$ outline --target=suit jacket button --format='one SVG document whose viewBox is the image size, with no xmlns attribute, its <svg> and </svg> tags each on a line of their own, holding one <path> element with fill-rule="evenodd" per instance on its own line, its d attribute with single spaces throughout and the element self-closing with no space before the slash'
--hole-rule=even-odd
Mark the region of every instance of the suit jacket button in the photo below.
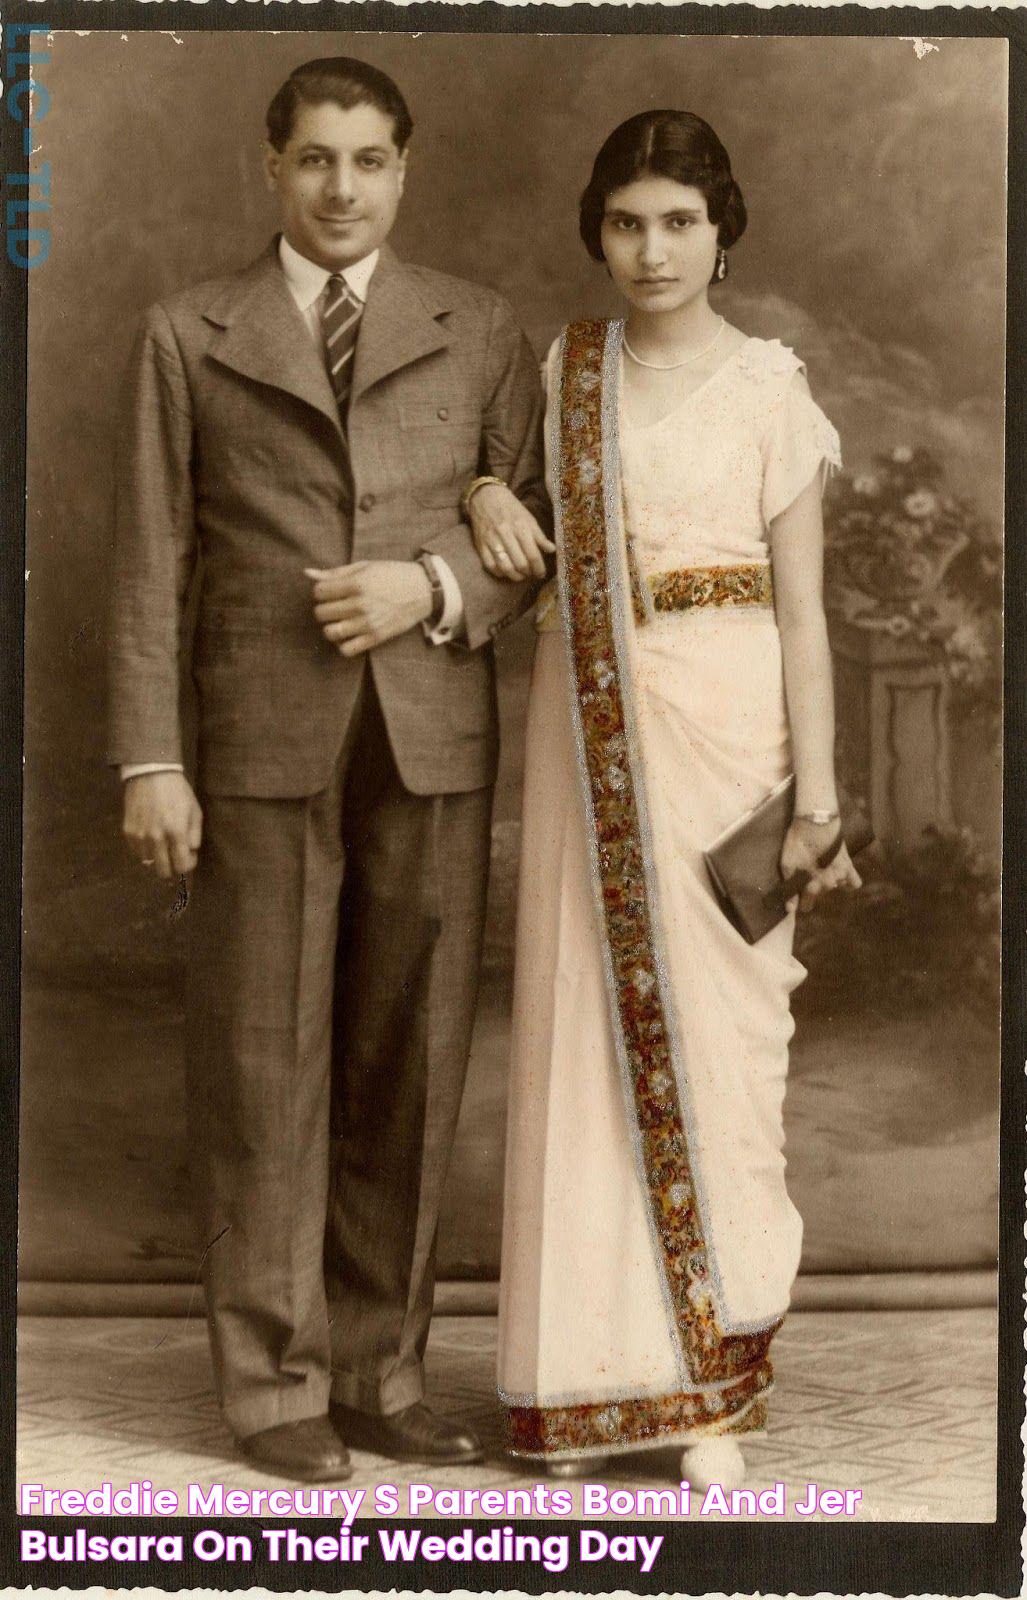
<svg viewBox="0 0 1027 1600">
<path fill-rule="evenodd" d="M 364 512 L 370 512 L 374 507 L 376 503 L 376 497 L 371 493 L 365 493 L 360 497 L 359 504 L 359 509 Z"/>
<path fill-rule="evenodd" d="M 440 407 L 437 412 L 437 416 L 439 420 L 444 421 L 448 420 L 450 414 L 448 408 L 444 407 Z"/>
</svg>

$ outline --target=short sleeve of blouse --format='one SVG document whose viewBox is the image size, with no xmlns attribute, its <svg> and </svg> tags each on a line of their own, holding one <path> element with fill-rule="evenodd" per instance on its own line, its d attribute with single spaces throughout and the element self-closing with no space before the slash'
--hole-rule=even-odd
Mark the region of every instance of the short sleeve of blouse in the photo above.
<svg viewBox="0 0 1027 1600">
<path fill-rule="evenodd" d="M 764 521 L 767 526 L 796 499 L 819 473 L 823 482 L 830 471 L 841 466 L 840 442 L 836 430 L 810 395 L 796 368 L 775 407 L 763 443 L 763 486 L 762 505 Z"/>
</svg>

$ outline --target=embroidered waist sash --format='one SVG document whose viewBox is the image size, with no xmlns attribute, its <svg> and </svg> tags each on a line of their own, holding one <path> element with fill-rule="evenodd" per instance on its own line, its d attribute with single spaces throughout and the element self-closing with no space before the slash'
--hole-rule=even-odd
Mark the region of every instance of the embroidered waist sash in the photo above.
<svg viewBox="0 0 1027 1600">
<path fill-rule="evenodd" d="M 642 767 L 637 747 L 627 645 L 628 606 L 638 606 L 640 585 L 624 550 L 616 406 L 622 325 L 587 321 L 568 327 L 562 341 L 559 406 L 553 406 L 552 456 L 557 462 L 558 589 L 571 670 L 572 714 L 582 771 L 584 802 L 615 1039 L 632 1122 L 639 1171 L 683 1384 L 726 1383 L 752 1373 L 759 1388 L 769 1383 L 768 1349 L 780 1317 L 753 1331 L 724 1332 L 717 1304 L 717 1263 L 703 1218 L 701 1174 L 695 1169 L 681 1050 L 663 951 Z M 742 567 L 707 568 L 659 575 L 649 590 L 659 611 L 703 605 L 771 603 L 770 567 L 755 563 Z"/>
<path fill-rule="evenodd" d="M 723 608 L 744 605 L 773 607 L 773 589 L 771 569 L 768 562 L 745 563 L 682 568 L 649 574 L 645 580 L 654 613 L 670 613 L 705 607 Z M 555 631 L 560 625 L 557 588 L 554 582 L 545 586 L 537 603 L 536 624 L 538 631 Z M 643 606 L 634 605 L 636 621 L 643 626 L 649 617 Z"/>
<path fill-rule="evenodd" d="M 773 606 L 773 591 L 771 569 L 767 562 L 753 562 L 741 564 L 686 568 L 652 574 L 646 580 L 656 612 L 684 611 L 700 607 L 718 607 L 744 605 Z"/>
</svg>

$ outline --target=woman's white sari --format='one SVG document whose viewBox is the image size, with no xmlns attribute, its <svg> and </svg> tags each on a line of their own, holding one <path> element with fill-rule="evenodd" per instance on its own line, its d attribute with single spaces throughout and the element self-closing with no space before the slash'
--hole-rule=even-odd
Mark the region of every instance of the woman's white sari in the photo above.
<svg viewBox="0 0 1027 1600">
<path fill-rule="evenodd" d="M 559 544 L 559 601 L 541 619 L 528 721 L 500 1311 L 499 1379 L 516 1451 L 528 1455 L 592 1453 L 763 1427 L 772 1374 L 768 1349 L 785 1313 L 800 1254 L 801 1222 L 785 1191 L 782 1110 L 791 1022 L 788 995 L 805 974 L 791 953 L 793 917 L 750 947 L 723 916 L 710 891 L 700 853 L 730 823 L 762 798 L 791 768 L 780 646 L 770 595 L 767 526 L 828 463 L 838 463 L 837 435 L 794 376 L 802 363 L 779 344 L 750 339 L 694 394 L 652 428 L 622 428 L 619 407 L 621 324 L 583 323 L 568 328 L 549 362 L 548 457 Z M 695 604 L 697 567 L 706 603 Z"/>
</svg>

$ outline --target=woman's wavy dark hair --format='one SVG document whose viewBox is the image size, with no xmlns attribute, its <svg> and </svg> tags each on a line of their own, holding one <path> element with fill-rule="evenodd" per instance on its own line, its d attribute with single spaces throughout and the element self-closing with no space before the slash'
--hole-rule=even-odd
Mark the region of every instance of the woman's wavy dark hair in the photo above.
<svg viewBox="0 0 1027 1600">
<path fill-rule="evenodd" d="M 718 244 L 728 250 L 746 228 L 747 214 L 741 191 L 733 177 L 728 153 L 709 124 L 695 114 L 676 110 L 644 111 L 624 121 L 609 135 L 596 156 L 590 180 L 580 200 L 579 232 L 591 257 L 602 262 L 601 226 L 608 194 L 645 175 L 658 175 L 698 189 L 705 197 L 709 218 L 718 228 Z"/>
</svg>

